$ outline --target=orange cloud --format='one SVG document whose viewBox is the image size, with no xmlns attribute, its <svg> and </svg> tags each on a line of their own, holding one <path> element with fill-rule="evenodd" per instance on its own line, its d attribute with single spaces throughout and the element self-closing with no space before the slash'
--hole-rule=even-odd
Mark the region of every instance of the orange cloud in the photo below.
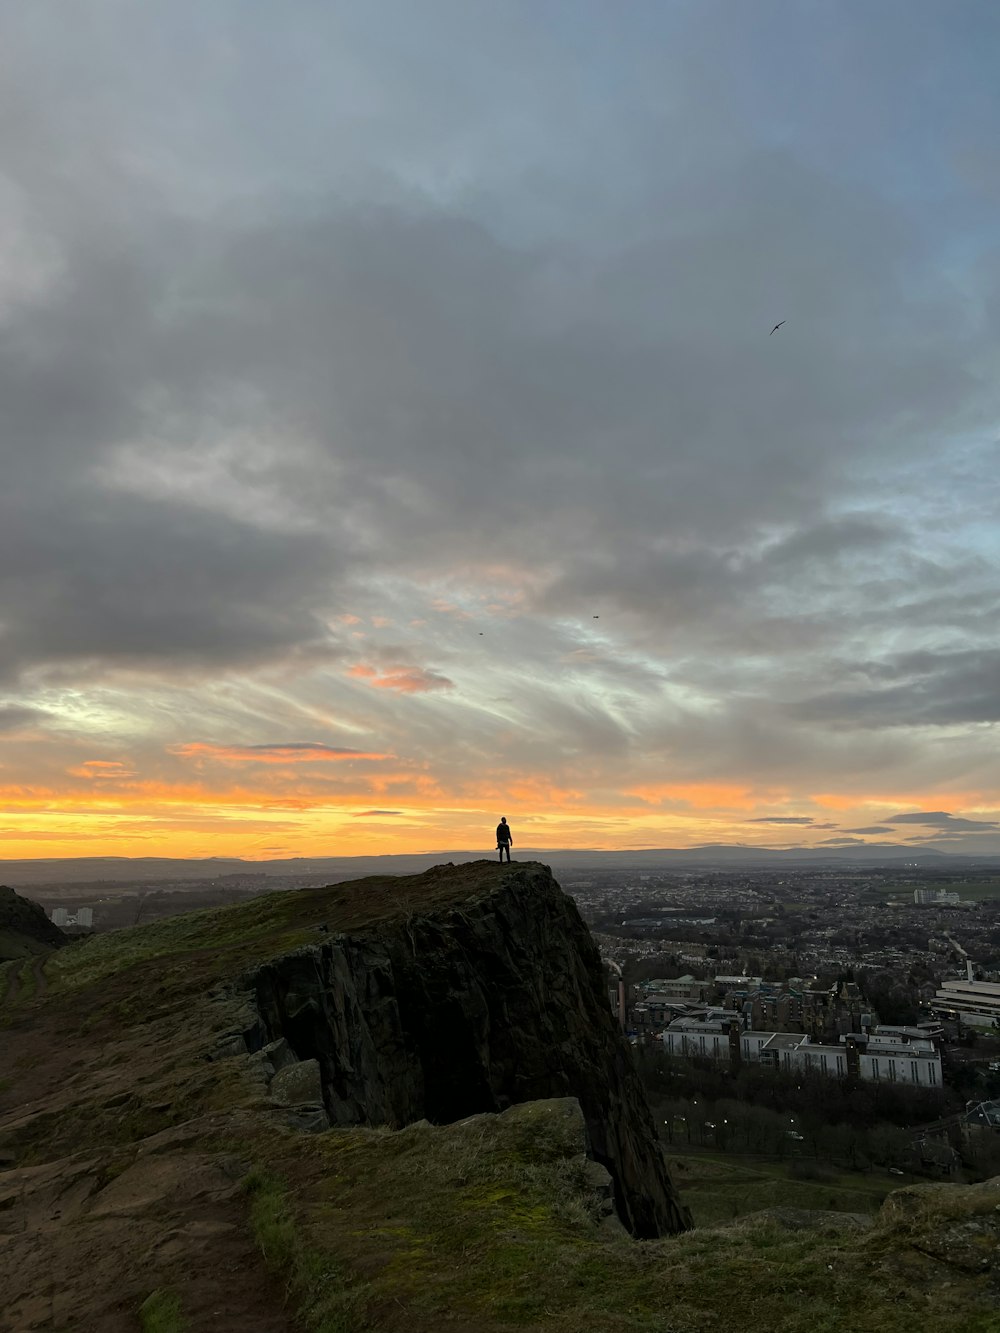
<svg viewBox="0 0 1000 1333">
<path fill-rule="evenodd" d="M 369 752 L 308 742 L 281 744 L 237 745 L 222 746 L 199 742 L 192 742 L 170 747 L 169 752 L 182 757 L 211 758 L 228 763 L 252 763 L 275 764 L 324 762 L 342 762 L 355 760 L 378 761 L 394 758 L 390 753 Z"/>
<path fill-rule="evenodd" d="M 348 674 L 353 677 L 364 679 L 375 688 L 388 689 L 403 693 L 417 693 L 454 688 L 454 682 L 440 674 L 420 667 L 401 665 L 390 666 L 380 670 L 365 664 L 357 664 L 349 670 Z"/>
<path fill-rule="evenodd" d="M 736 785 L 705 783 L 673 784 L 655 783 L 629 788 L 625 793 L 649 804 L 659 804 L 665 801 L 675 802 L 696 809 L 710 809 L 714 808 L 751 810 L 757 803 L 757 798 L 749 788 Z"/>
<path fill-rule="evenodd" d="M 432 601 L 431 606 L 434 611 L 440 614 L 446 614 L 460 620 L 467 620 L 471 618 L 471 614 L 462 608 L 444 598 L 438 597 Z"/>
<path fill-rule="evenodd" d="M 837 812 L 871 809 L 913 810 L 947 808 L 954 812 L 966 812 L 980 798 L 981 793 L 946 792 L 932 790 L 931 792 L 863 793 L 845 793 L 828 792 L 812 794 L 807 798 L 820 808 Z M 995 804 L 988 804 L 985 808 L 996 809 Z"/>
<path fill-rule="evenodd" d="M 83 762 L 80 766 L 67 770 L 71 775 L 93 779 L 109 779 L 132 778 L 136 777 L 137 773 L 119 761 L 90 760 Z"/>
</svg>

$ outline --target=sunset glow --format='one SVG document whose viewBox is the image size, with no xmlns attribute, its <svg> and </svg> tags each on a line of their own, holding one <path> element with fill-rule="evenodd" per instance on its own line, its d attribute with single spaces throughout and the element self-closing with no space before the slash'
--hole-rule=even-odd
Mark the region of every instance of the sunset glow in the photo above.
<svg viewBox="0 0 1000 1333">
<path fill-rule="evenodd" d="M 278 857 L 490 849 L 500 814 L 513 825 L 516 851 L 737 844 L 845 848 L 882 843 L 1000 853 L 1000 528 L 1000 307 L 999 10 L 971 5 L 964 28 L 929 0 L 898 6 L 750 4 L 319 6 L 302 12 L 154 0 L 143 6 L 13 6 L 2 21 L 9 103 L 0 191 L 0 430 L 5 462 L 0 503 L 0 859 L 98 855 Z"/>
</svg>

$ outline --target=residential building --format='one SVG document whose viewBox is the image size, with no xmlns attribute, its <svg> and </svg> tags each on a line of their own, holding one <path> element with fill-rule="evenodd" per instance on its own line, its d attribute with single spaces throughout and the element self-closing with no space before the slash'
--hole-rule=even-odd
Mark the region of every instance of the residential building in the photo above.
<svg viewBox="0 0 1000 1333">
<path fill-rule="evenodd" d="M 784 1072 L 798 1071 L 818 1073 L 833 1077 L 893 1082 L 934 1088 L 942 1086 L 941 1058 L 931 1039 L 878 1030 L 843 1035 L 835 1045 L 815 1041 L 807 1034 L 759 1031 L 744 1026 L 732 1011 L 709 1011 L 700 1019 L 677 1018 L 660 1035 L 666 1049 L 676 1055 L 728 1060 L 735 1065 L 743 1061 L 762 1064 Z"/>
</svg>

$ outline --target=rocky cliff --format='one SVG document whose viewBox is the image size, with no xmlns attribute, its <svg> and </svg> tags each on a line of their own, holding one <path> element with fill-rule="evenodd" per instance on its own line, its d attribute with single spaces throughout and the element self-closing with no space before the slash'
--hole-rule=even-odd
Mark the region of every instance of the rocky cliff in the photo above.
<svg viewBox="0 0 1000 1333">
<path fill-rule="evenodd" d="M 611 1173 L 618 1216 L 636 1237 L 650 1238 L 684 1230 L 691 1222 L 672 1185 L 630 1052 L 610 1012 L 599 953 L 571 899 L 563 894 L 546 867 L 531 863 L 504 870 L 489 862 L 439 868 L 408 881 L 415 901 L 393 919 L 341 933 L 262 965 L 248 977 L 267 1043 L 283 1037 L 299 1061 L 318 1060 L 323 1101 L 332 1124 L 401 1127 L 420 1119 L 441 1124 L 539 1099 L 575 1096 L 583 1111 L 591 1156 Z M 441 890 L 454 886 L 454 901 L 420 909 L 419 881 Z"/>
</svg>

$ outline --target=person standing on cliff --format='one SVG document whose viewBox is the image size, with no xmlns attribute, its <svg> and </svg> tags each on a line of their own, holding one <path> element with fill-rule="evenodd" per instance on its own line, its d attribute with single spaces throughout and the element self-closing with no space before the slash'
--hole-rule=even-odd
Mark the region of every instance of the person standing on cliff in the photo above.
<svg viewBox="0 0 1000 1333">
<path fill-rule="evenodd" d="M 499 859 L 502 864 L 504 857 L 505 850 L 506 852 L 508 864 L 510 861 L 510 848 L 513 842 L 512 832 L 506 820 L 506 817 L 501 817 L 501 821 L 496 830 L 497 846 L 499 854 Z"/>
</svg>

